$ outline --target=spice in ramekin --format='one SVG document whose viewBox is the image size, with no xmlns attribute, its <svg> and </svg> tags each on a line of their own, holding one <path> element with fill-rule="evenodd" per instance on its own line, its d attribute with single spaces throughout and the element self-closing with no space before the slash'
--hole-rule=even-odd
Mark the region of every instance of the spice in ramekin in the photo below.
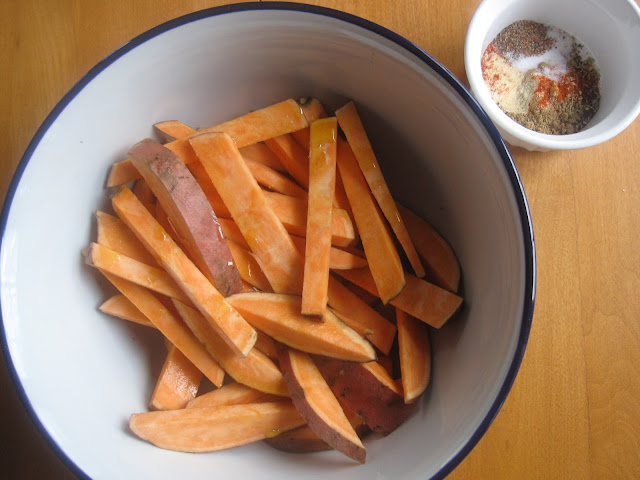
<svg viewBox="0 0 640 480">
<path fill-rule="evenodd" d="M 583 130 L 600 106 L 600 73 L 593 56 L 575 37 L 560 28 L 528 20 L 520 20 L 504 28 L 487 47 L 481 61 L 483 77 L 495 102 L 508 116 L 525 127 L 538 132 L 559 135 L 575 133 Z"/>
</svg>

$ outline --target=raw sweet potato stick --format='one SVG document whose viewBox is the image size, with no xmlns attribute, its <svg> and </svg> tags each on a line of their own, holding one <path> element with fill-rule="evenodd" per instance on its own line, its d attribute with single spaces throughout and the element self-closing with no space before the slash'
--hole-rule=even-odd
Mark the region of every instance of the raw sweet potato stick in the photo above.
<svg viewBox="0 0 640 480">
<path fill-rule="evenodd" d="M 301 415 L 314 432 L 323 440 L 333 448 L 361 463 L 365 462 L 366 450 L 334 395 L 316 366 L 313 360 L 308 354 L 291 349 L 283 349 L 280 359 L 286 382 L 291 394 L 292 401 Z"/>
<path fill-rule="evenodd" d="M 350 102 L 336 111 L 336 116 L 340 126 L 344 132 L 367 182 L 377 202 L 404 250 L 417 276 L 423 277 L 425 272 L 417 253 L 390 192 L 379 165 L 374 152 L 355 106 L 354 102 Z"/>
<path fill-rule="evenodd" d="M 171 342 L 216 386 L 221 386 L 224 379 L 224 371 L 216 360 L 210 355 L 202 344 L 185 324 L 177 318 L 148 290 L 111 274 L 103 272 L 106 277 L 127 299 L 131 301 L 140 312 Z"/>
<path fill-rule="evenodd" d="M 139 413 L 131 416 L 129 424 L 133 433 L 161 448 L 185 452 L 211 452 L 230 448 L 261 440 L 276 432 L 289 430 L 305 424 L 304 420 L 290 401 L 279 401 L 236 405 Z"/>
<path fill-rule="evenodd" d="M 167 355 L 149 403 L 150 408 L 158 410 L 173 410 L 183 408 L 195 397 L 198 391 L 203 375 L 181 351 L 173 345 L 169 345 Z"/>
<path fill-rule="evenodd" d="M 190 140 L 203 166 L 250 247 L 274 291 L 281 293 L 301 293 L 304 262 L 281 222 L 267 203 L 264 193 L 252 175 L 230 136 L 226 134 L 208 133 L 194 137 Z"/>
<path fill-rule="evenodd" d="M 405 271 L 406 285 L 400 293 L 388 303 L 408 313 L 412 316 L 436 328 L 440 328 L 459 309 L 463 299 L 459 296 L 406 272 Z M 372 275 L 368 267 L 350 270 L 336 270 L 335 273 L 373 294 L 379 296 Z"/>
<path fill-rule="evenodd" d="M 116 294 L 108 299 L 100 305 L 99 309 L 104 313 L 145 326 L 151 327 L 155 328 L 153 324 L 122 294 Z"/>
<path fill-rule="evenodd" d="M 456 256 L 453 250 L 449 244 L 431 225 L 410 210 L 398 204 L 398 208 L 400 212 L 417 251 L 422 259 L 429 268 L 429 273 L 435 278 L 434 283 L 453 292 L 457 292 L 460 280 L 460 266 Z"/>
<path fill-rule="evenodd" d="M 413 318 L 405 312 L 396 308 L 396 313 L 398 332 L 398 338 L 399 360 L 404 399 L 405 403 L 413 403 L 426 389 L 429 382 L 431 370 L 431 351 L 427 326 L 422 322 Z"/>
<path fill-rule="evenodd" d="M 220 333 L 225 342 L 241 356 L 246 356 L 254 345 L 257 335 L 254 329 L 236 312 L 225 302 L 224 298 L 211 283 L 189 259 L 154 218 L 150 214 L 127 187 L 123 186 L 112 199 L 113 207 L 120 218 L 128 225 L 138 238 L 154 255 L 210 323 L 213 328 Z"/>
<path fill-rule="evenodd" d="M 218 125 L 199 130 L 187 137 L 182 138 L 166 144 L 165 146 L 174 152 L 186 164 L 196 161 L 197 157 L 194 154 L 189 141 L 190 136 L 210 132 L 224 132 L 231 136 L 238 148 L 260 142 L 266 139 L 292 132 L 308 126 L 307 122 L 299 106 L 295 100 L 290 99 L 249 113 L 240 117 Z M 129 159 L 113 164 L 107 183 L 107 188 L 123 184 L 140 177 Z"/>
<path fill-rule="evenodd" d="M 267 334 L 277 341 L 293 348 L 311 353 L 360 362 L 370 361 L 376 358 L 376 354 L 370 343 L 343 322 L 329 310 L 325 312 L 321 321 L 312 317 L 301 314 L 301 297 L 296 295 L 256 292 L 238 294 L 228 297 L 228 302 L 259 330 Z"/>
<path fill-rule="evenodd" d="M 199 311 L 173 299 L 173 304 L 181 317 L 199 339 L 206 347 L 208 351 L 234 380 L 261 391 L 281 396 L 288 396 L 288 394 L 281 372 L 271 359 L 257 349 L 252 349 L 245 358 L 237 355 L 211 327 L 207 321 Z"/>
<path fill-rule="evenodd" d="M 316 121 L 311 124 L 310 131 L 309 178 L 309 187 L 304 275 L 302 294 L 302 314 L 321 315 L 326 311 L 332 231 L 332 217 L 336 172 L 336 148 L 337 122 L 334 116 Z"/>
<path fill-rule="evenodd" d="M 189 298 L 168 273 L 164 269 L 150 266 L 131 258 L 95 243 L 92 243 L 85 253 L 85 262 L 90 265 L 104 272 L 110 273 L 161 294 L 189 303 L 191 302 Z"/>
<path fill-rule="evenodd" d="M 338 144 L 338 165 L 340 172 L 351 207 L 373 278 L 380 297 L 385 304 L 400 293 L 405 284 L 404 272 L 400 258 L 390 234 L 352 151 L 348 143 L 341 140 Z"/>
<path fill-rule="evenodd" d="M 145 139 L 132 147 L 129 151 L 129 158 L 140 173 L 164 210 L 168 215 L 169 221 L 181 240 L 181 244 L 201 271 L 224 297 L 239 292 L 242 288 L 239 274 L 233 263 L 233 258 L 224 238 L 220 235 L 220 228 L 216 216 L 200 186 L 187 168 L 175 154 L 154 140 Z"/>
</svg>

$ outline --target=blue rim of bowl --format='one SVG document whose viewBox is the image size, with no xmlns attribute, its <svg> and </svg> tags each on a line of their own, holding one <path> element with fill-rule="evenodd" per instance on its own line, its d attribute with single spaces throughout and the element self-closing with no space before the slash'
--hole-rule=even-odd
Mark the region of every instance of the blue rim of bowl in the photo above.
<svg viewBox="0 0 640 480">
<path fill-rule="evenodd" d="M 138 46 L 160 34 L 186 24 L 206 18 L 235 12 L 262 10 L 280 10 L 302 12 L 330 17 L 364 28 L 393 42 L 413 54 L 441 76 L 462 98 L 481 122 L 499 152 L 513 189 L 519 211 L 524 242 L 525 272 L 524 301 L 521 326 L 517 346 L 505 379 L 496 398 L 484 418 L 464 446 L 443 465 L 431 479 L 443 479 L 464 459 L 480 440 L 491 424 L 508 396 L 523 358 L 532 323 L 536 288 L 536 262 L 534 233 L 528 203 L 517 168 L 505 143 L 493 123 L 465 86 L 443 65 L 418 46 L 395 32 L 365 19 L 340 11 L 328 8 L 289 2 L 247 2 L 209 8 L 181 16 L 161 24 L 135 37 L 98 63 L 72 87 L 50 112 L 30 142 L 17 167 L 8 190 L 0 219 L 0 252 L 12 203 L 22 175 L 33 153 L 48 130 L 60 114 L 81 90 L 112 63 Z M 23 388 L 10 356 L 3 322 L 0 317 L 3 327 L 0 331 L 0 344 L 11 377 L 19 397 L 36 428 L 49 446 L 75 475 L 82 478 L 91 478 L 75 464 L 52 438 L 40 421 Z"/>
</svg>

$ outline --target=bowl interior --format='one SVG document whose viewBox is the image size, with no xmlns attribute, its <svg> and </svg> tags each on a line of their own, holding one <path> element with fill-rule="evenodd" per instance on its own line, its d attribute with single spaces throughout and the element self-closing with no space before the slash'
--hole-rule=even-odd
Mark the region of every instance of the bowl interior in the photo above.
<svg viewBox="0 0 640 480">
<path fill-rule="evenodd" d="M 597 144 L 618 134 L 634 120 L 640 110 L 640 85 L 636 80 L 640 74 L 640 63 L 629 60 L 637 57 L 636 49 L 640 42 L 640 8 L 631 0 L 569 0 L 562 2 L 550 0 L 514 0 L 506 2 L 498 0 L 483 0 L 470 24 L 465 50 L 467 74 L 474 94 L 505 135 L 506 140 L 512 141 L 512 137 L 550 148 L 578 148 Z M 584 130 L 575 134 L 558 136 L 542 134 L 526 129 L 509 118 L 491 99 L 489 91 L 482 78 L 480 59 L 486 47 L 500 31 L 513 22 L 524 19 L 536 21 L 558 27 L 573 35 L 591 51 L 599 67 L 601 75 L 601 102 L 599 110 Z"/>
<path fill-rule="evenodd" d="M 40 131 L 19 182 L 14 181 L 1 249 L 1 303 L 6 347 L 27 402 L 50 437 L 79 469 L 94 478 L 172 478 L 178 472 L 187 479 L 210 478 L 211 473 L 237 473 L 258 478 L 423 478 L 447 472 L 479 438 L 506 396 L 526 342 L 533 299 L 533 247 L 526 201 L 506 149 L 486 118 L 454 80 L 443 78 L 443 70 L 416 49 L 414 53 L 350 18 L 291 10 L 209 10 L 155 30 L 124 47 L 91 72 L 64 101 L 51 126 Z M 399 200 L 430 220 L 451 242 L 463 266 L 465 307 L 457 319 L 434 335 L 433 381 L 414 418 L 388 437 L 368 440 L 368 464 L 359 467 L 335 452 L 307 455 L 289 455 L 258 444 L 213 454 L 191 455 L 161 450 L 141 441 L 126 431 L 130 413 L 145 411 L 165 350 L 158 334 L 103 315 L 96 308 L 113 291 L 83 261 L 81 252 L 95 236 L 94 211 L 109 208 L 104 184 L 110 163 L 122 159 L 130 145 L 152 133 L 152 123 L 176 118 L 194 126 L 207 126 L 288 97 L 317 96 L 332 110 L 349 98 L 357 101 L 391 188 Z"/>
</svg>

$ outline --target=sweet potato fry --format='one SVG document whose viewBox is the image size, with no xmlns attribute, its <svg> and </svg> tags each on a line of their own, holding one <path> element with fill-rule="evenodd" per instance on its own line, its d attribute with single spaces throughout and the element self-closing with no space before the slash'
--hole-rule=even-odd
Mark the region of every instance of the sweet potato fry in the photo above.
<svg viewBox="0 0 640 480">
<path fill-rule="evenodd" d="M 383 303 L 387 303 L 401 291 L 405 284 L 404 272 L 401 261 L 385 222 L 376 204 L 375 200 L 359 167 L 356 159 L 349 145 L 341 140 L 338 145 L 338 165 L 364 249 L 375 284 Z"/>
<path fill-rule="evenodd" d="M 269 190 L 299 198 L 307 199 L 307 192 L 296 183 L 280 173 L 261 163 L 245 158 L 247 166 L 258 183 Z"/>
<path fill-rule="evenodd" d="M 150 408 L 157 410 L 172 410 L 184 408 L 196 395 L 203 375 L 181 351 L 173 345 L 169 345 L 167 355 L 149 403 Z"/>
<path fill-rule="evenodd" d="M 229 346 L 240 355 L 246 356 L 253 346 L 257 335 L 253 328 L 225 302 L 224 298 L 189 259 L 149 213 L 125 185 L 112 199 L 112 203 L 117 214 L 134 232 L 138 238 L 154 255 L 187 295 L 191 301 L 202 313 L 210 324 L 222 337 Z"/>
<path fill-rule="evenodd" d="M 429 272 L 434 279 L 434 283 L 455 293 L 458 291 L 460 279 L 460 266 L 456 256 L 453 250 L 449 244 L 431 225 L 407 208 L 397 203 L 397 205 L 416 249 L 419 255 L 428 268 Z"/>
<path fill-rule="evenodd" d="M 339 317 L 352 328 L 360 333 L 381 351 L 386 354 L 388 354 L 393 344 L 396 332 L 396 326 L 381 315 L 363 301 L 335 278 L 332 275 L 329 279 L 328 300 L 328 304 L 335 310 Z"/>
<path fill-rule="evenodd" d="M 327 113 L 322 103 L 316 98 L 310 97 L 298 101 L 309 126 L 293 132 L 291 134 L 304 150 L 308 153 L 310 148 L 310 125 L 315 121 L 327 117 Z"/>
<path fill-rule="evenodd" d="M 152 215 L 155 215 L 156 205 L 156 198 L 153 192 L 150 188 L 148 183 L 142 178 L 138 178 L 134 183 L 132 190 L 138 199 L 142 202 Z"/>
<path fill-rule="evenodd" d="M 286 173 L 287 171 L 275 155 L 263 142 L 261 142 L 238 148 L 245 161 L 252 161 L 260 163 L 280 173 Z"/>
<path fill-rule="evenodd" d="M 99 309 L 104 313 L 145 326 L 155 328 L 155 326 L 122 294 L 116 294 L 101 304 Z"/>
<path fill-rule="evenodd" d="M 366 450 L 334 395 L 310 356 L 306 353 L 291 349 L 283 349 L 280 355 L 280 362 L 287 385 L 291 394 L 291 398 L 298 411 L 312 430 L 329 445 L 349 457 L 361 463 L 365 463 L 366 455 Z"/>
<path fill-rule="evenodd" d="M 347 415 L 353 415 L 361 418 L 373 431 L 384 435 L 388 435 L 407 419 L 414 409 L 413 405 L 405 405 L 401 391 L 383 367 L 375 362 L 364 364 L 343 361 L 321 357 L 315 357 L 315 361 L 322 375 Z"/>
<path fill-rule="evenodd" d="M 307 215 L 305 259 L 301 309 L 303 314 L 321 315 L 326 311 L 331 245 L 333 200 L 335 191 L 337 122 L 334 116 L 316 121 L 311 124 L 310 132 L 309 181 L 309 190 Z"/>
<path fill-rule="evenodd" d="M 376 357 L 375 351 L 368 341 L 341 321 L 329 309 L 320 319 L 314 318 L 301 314 L 301 296 L 259 292 L 238 294 L 226 298 L 228 302 L 259 330 L 267 334 L 277 341 L 302 351 L 360 362 L 370 361 Z"/>
<path fill-rule="evenodd" d="M 237 118 L 212 127 L 197 130 L 193 135 L 214 132 L 224 132 L 232 138 L 238 148 L 260 142 L 272 137 L 285 134 L 303 128 L 308 125 L 304 116 L 296 101 L 290 99 L 249 113 Z M 107 187 L 111 187 L 121 185 L 139 177 L 138 173 L 129 159 L 113 164 L 107 183 Z M 197 161 L 188 137 L 184 137 L 164 145 L 171 150 L 186 164 Z"/>
<path fill-rule="evenodd" d="M 368 263 L 365 257 L 356 255 L 346 250 L 332 246 L 330 249 L 329 264 L 329 269 L 349 269 L 365 267 Z M 293 235 L 291 237 L 299 252 L 303 255 L 305 254 L 307 239 Z"/>
<path fill-rule="evenodd" d="M 240 230 L 232 219 L 228 218 L 224 218 L 220 217 L 218 220 L 223 234 L 226 239 L 236 244 L 237 245 L 249 250 L 249 246 L 245 239 Z"/>
<path fill-rule="evenodd" d="M 306 151 L 295 139 L 291 134 L 286 134 L 274 137 L 265 140 L 266 146 L 273 152 L 290 175 L 303 187 L 307 189 L 309 185 L 309 170 L 308 147 Z"/>
<path fill-rule="evenodd" d="M 241 288 L 240 276 L 233 263 L 233 258 L 225 241 L 220 234 L 220 228 L 215 214 L 201 188 L 186 166 L 169 150 L 154 140 L 146 139 L 133 146 L 129 151 L 129 157 L 144 179 L 162 207 L 167 213 L 171 224 L 179 235 L 182 244 L 200 270 L 214 285 L 219 292 L 224 296 L 239 292 Z"/>
<path fill-rule="evenodd" d="M 158 264 L 154 257 L 144 246 L 122 220 L 117 217 L 101 211 L 96 212 L 97 226 L 97 243 L 110 249 L 141 262 L 153 266 L 157 266 Z"/>
<path fill-rule="evenodd" d="M 283 398 L 271 395 L 237 382 L 232 382 L 212 391 L 208 392 L 193 399 L 186 405 L 186 408 L 195 408 L 214 407 L 226 405 L 235 405 L 260 402 L 265 401 L 277 401 Z"/>
<path fill-rule="evenodd" d="M 263 392 L 281 396 L 289 396 L 280 370 L 273 361 L 260 351 L 254 348 L 244 358 L 238 355 L 222 340 L 220 335 L 212 329 L 210 325 L 199 311 L 180 302 L 174 300 L 173 304 L 184 321 L 206 347 L 207 351 L 215 358 L 230 377 L 239 382 Z"/>
<path fill-rule="evenodd" d="M 400 294 L 390 301 L 391 305 L 395 306 L 435 328 L 440 328 L 461 306 L 463 299 L 459 296 L 417 277 L 405 272 L 407 283 Z M 378 295 L 371 273 L 367 267 L 353 270 L 336 270 L 335 272 L 346 279 L 373 294 Z"/>
<path fill-rule="evenodd" d="M 285 228 L 291 235 L 306 236 L 306 231 L 308 204 L 305 199 L 297 198 L 273 192 L 264 192 L 265 197 L 269 206 L 274 212 Z M 332 211 L 332 216 L 331 231 L 332 235 L 331 240 L 332 245 L 343 247 L 349 246 L 356 242 L 358 237 L 353 224 L 347 212 L 341 208 L 334 207 Z"/>
<path fill-rule="evenodd" d="M 173 344 L 216 386 L 221 386 L 224 379 L 224 371 L 216 360 L 210 355 L 188 327 L 171 313 L 151 292 L 144 288 L 106 272 L 102 272 L 111 283 L 146 316 L 153 325 Z"/>
<path fill-rule="evenodd" d="M 417 276 L 422 278 L 426 273 L 404 224 L 401 216 L 392 197 L 356 108 L 354 102 L 350 102 L 336 111 L 336 116 L 341 127 L 345 134 L 372 193 L 404 250 Z"/>
<path fill-rule="evenodd" d="M 427 326 L 423 323 L 413 318 L 400 309 L 396 309 L 398 336 L 399 360 L 404 399 L 405 403 L 411 403 L 417 400 L 427 388 L 430 379 L 431 367 L 431 352 Z"/>
<path fill-rule="evenodd" d="M 131 416 L 129 424 L 131 429 L 138 437 L 164 449 L 186 452 L 211 452 L 243 445 L 267 438 L 273 432 L 286 431 L 305 424 L 304 420 L 290 401 L 280 401 L 237 405 L 139 413 Z"/>
<path fill-rule="evenodd" d="M 273 291 L 269 282 L 252 253 L 246 249 L 238 245 L 231 241 L 228 241 L 229 247 L 233 255 L 234 262 L 240 273 L 242 280 L 250 284 L 259 290 L 265 292 L 271 292 Z"/>
<path fill-rule="evenodd" d="M 187 303 L 191 303 L 190 299 L 165 270 L 147 265 L 95 243 L 92 243 L 86 251 L 85 262 L 90 265 L 102 271 L 105 271 L 161 294 L 178 299 Z"/>
<path fill-rule="evenodd" d="M 301 293 L 304 262 L 283 225 L 266 201 L 265 195 L 253 177 L 229 135 L 212 133 L 195 136 L 190 140 L 201 162 L 251 249 L 274 291 L 282 293 Z"/>
<path fill-rule="evenodd" d="M 164 141 L 168 142 L 191 135 L 197 130 L 177 120 L 169 120 L 156 123 L 153 125 L 154 129 Z"/>
</svg>

